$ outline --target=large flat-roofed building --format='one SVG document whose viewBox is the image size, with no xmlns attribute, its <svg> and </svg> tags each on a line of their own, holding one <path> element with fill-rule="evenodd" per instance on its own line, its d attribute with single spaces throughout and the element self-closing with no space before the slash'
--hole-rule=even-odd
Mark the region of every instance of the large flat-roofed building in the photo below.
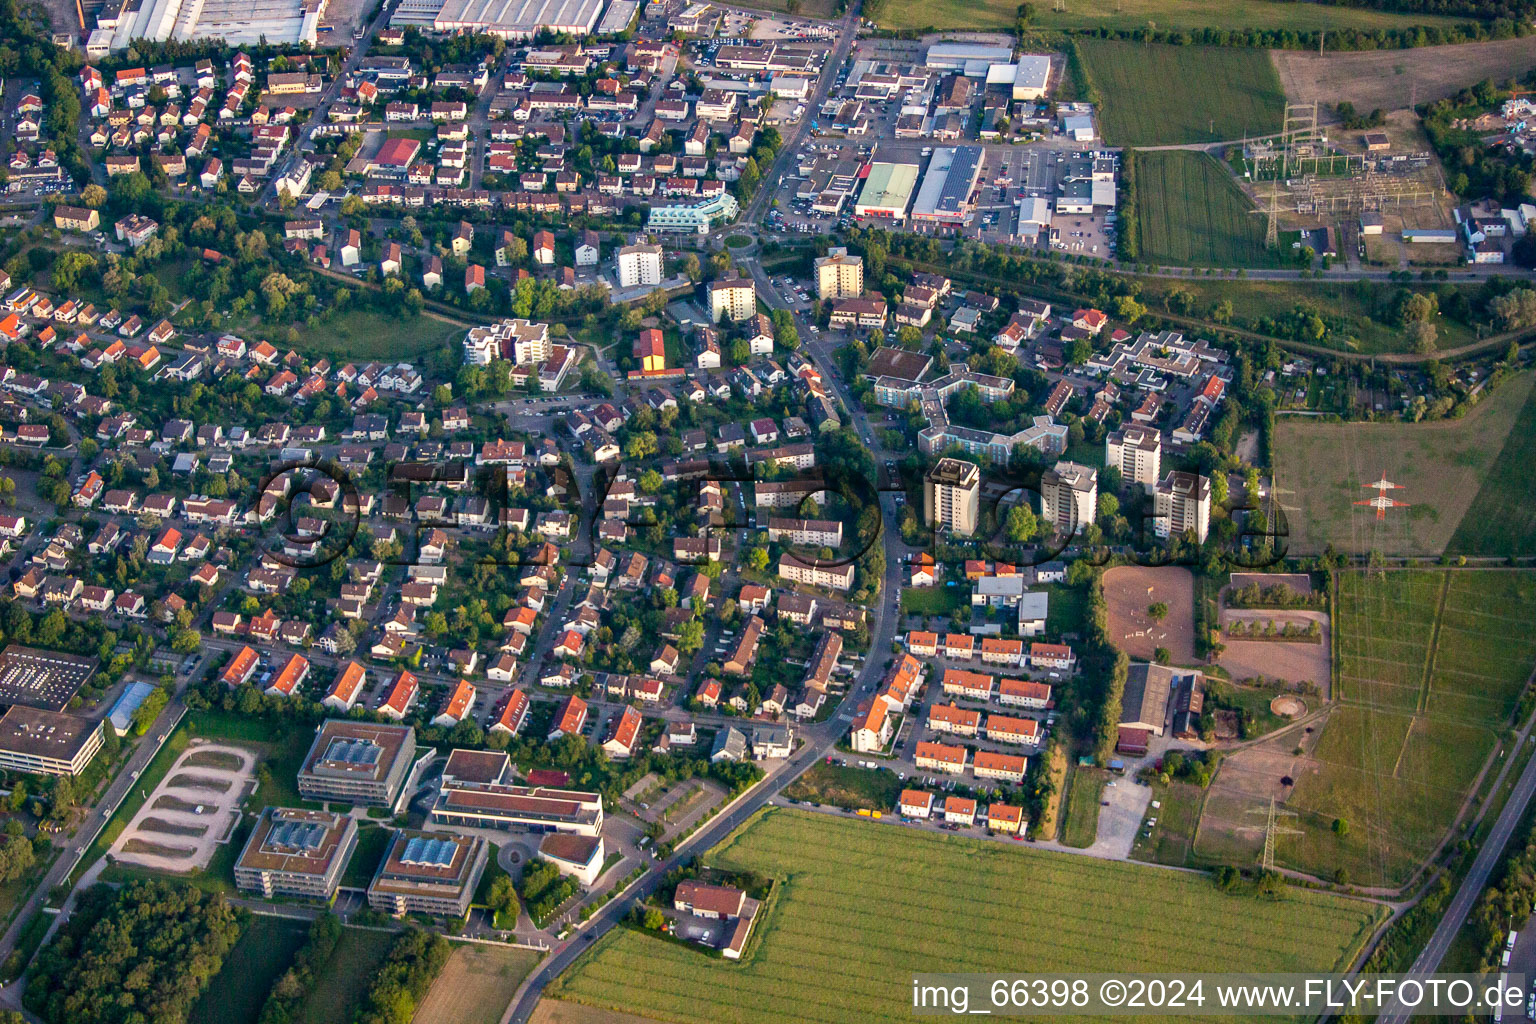
<svg viewBox="0 0 1536 1024">
<path fill-rule="evenodd" d="M 391 806 L 398 796 L 411 767 L 416 748 L 414 732 L 410 726 L 379 724 L 348 720 L 331 719 L 323 722 L 297 776 L 298 790 L 303 797 L 320 800 L 341 800 L 370 805 Z"/>
<path fill-rule="evenodd" d="M 656 205 L 650 207 L 646 228 L 650 232 L 706 234 L 718 227 L 734 221 L 741 211 L 735 196 L 727 192 L 723 192 L 718 195 L 699 202 L 675 205 Z"/>
<path fill-rule="evenodd" d="M 973 198 L 981 171 L 983 150 L 980 146 L 941 147 L 935 150 L 912 209 L 912 219 L 954 225 L 969 224 L 975 209 Z"/>
<path fill-rule="evenodd" d="M 368 905 L 397 917 L 410 913 L 462 918 L 466 913 L 487 862 L 489 845 L 483 837 L 458 835 L 412 830 L 396 830 L 391 838 L 387 852 L 368 887 Z"/>
<path fill-rule="evenodd" d="M 871 166 L 863 188 L 855 205 L 854 211 L 856 216 L 876 217 L 898 221 L 905 219 L 912 197 L 918 174 L 918 164 L 875 162 Z"/>
<path fill-rule="evenodd" d="M 357 824 L 349 815 L 314 810 L 270 807 L 264 809 L 235 865 L 234 872 L 237 888 L 267 898 L 280 895 L 326 900 L 333 896 L 356 844 Z"/>
<path fill-rule="evenodd" d="M 863 265 L 861 256 L 849 255 L 845 247 L 832 247 L 826 256 L 815 259 L 814 264 L 816 272 L 818 298 L 824 301 L 846 298 L 857 298 L 863 295 Z"/>
<path fill-rule="evenodd" d="M 927 525 L 947 530 L 959 536 L 969 536 L 975 532 L 979 516 L 980 469 L 975 464 L 952 458 L 943 458 L 929 471 L 924 481 L 924 512 Z"/>
<path fill-rule="evenodd" d="M 592 33 L 604 6 L 604 0 L 402 0 L 391 18 L 391 27 L 414 25 L 425 30 L 446 33 L 485 33 L 509 39 L 530 39 L 543 31 L 581 36 Z"/>
<path fill-rule="evenodd" d="M 604 857 L 604 840 L 599 836 L 586 836 L 561 833 L 553 833 L 545 836 L 540 842 L 538 849 L 539 857 L 555 865 L 560 872 L 576 878 L 581 884 L 591 886 L 601 874 Z"/>
<path fill-rule="evenodd" d="M 591 836 L 600 835 L 603 818 L 601 794 L 561 789 L 463 781 L 446 777 L 430 813 L 430 819 L 435 825 L 505 829 L 520 828 L 535 832 L 565 832 Z"/>
<path fill-rule="evenodd" d="M 1043 98 L 1047 94 L 1050 75 L 1051 61 L 1049 55 L 1023 54 L 1018 58 L 1012 80 L 1011 98 L 1016 101 L 1025 101 Z"/>
<path fill-rule="evenodd" d="M 0 651 L 0 704 L 19 704 L 56 712 L 63 710 L 95 671 L 99 662 L 94 658 L 12 644 Z"/>
<path fill-rule="evenodd" d="M 962 72 L 971 77 L 985 77 L 990 67 L 997 64 L 1009 64 L 1014 55 L 1011 48 L 964 42 L 938 42 L 928 48 L 925 59 L 926 66 L 931 69 Z"/>
<path fill-rule="evenodd" d="M 18 704 L 11 707 L 0 720 L 0 768 L 29 773 L 78 776 L 102 746 L 104 729 L 101 722 Z"/>
</svg>

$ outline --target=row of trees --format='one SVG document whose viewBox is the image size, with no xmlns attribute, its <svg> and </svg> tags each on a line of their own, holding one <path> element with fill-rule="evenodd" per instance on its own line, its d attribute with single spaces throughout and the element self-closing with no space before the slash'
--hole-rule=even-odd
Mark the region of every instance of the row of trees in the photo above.
<svg viewBox="0 0 1536 1024">
<path fill-rule="evenodd" d="M 394 943 L 371 983 L 365 997 L 364 1005 L 356 1018 L 357 1024 L 410 1024 L 418 1006 L 429 990 L 433 981 L 446 963 L 452 951 L 450 944 L 442 935 L 413 928 L 403 933 Z"/>
<path fill-rule="evenodd" d="M 328 912 L 315 919 L 309 930 L 305 944 L 297 952 L 293 963 L 274 985 L 260 1013 L 257 1024 L 287 1024 L 295 1019 L 304 999 L 316 982 L 318 973 L 329 960 L 341 938 L 342 926 L 339 918 Z"/>
</svg>

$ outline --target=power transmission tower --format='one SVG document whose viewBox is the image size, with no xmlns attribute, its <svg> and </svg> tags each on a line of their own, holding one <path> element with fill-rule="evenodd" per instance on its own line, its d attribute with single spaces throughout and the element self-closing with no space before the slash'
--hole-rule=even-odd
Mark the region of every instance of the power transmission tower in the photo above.
<svg viewBox="0 0 1536 1024">
<path fill-rule="evenodd" d="M 1318 103 L 1314 101 L 1309 103 L 1288 103 L 1285 107 L 1282 135 L 1282 175 L 1290 178 L 1293 166 L 1299 169 L 1303 157 L 1316 157 L 1321 145 L 1321 133 L 1318 126 Z"/>
<path fill-rule="evenodd" d="M 1262 867 L 1267 871 L 1274 870 L 1274 848 L 1276 835 L 1301 835 L 1304 831 L 1279 824 L 1278 819 L 1282 817 L 1297 818 L 1296 812 L 1277 809 L 1275 798 L 1271 797 L 1268 805 L 1266 825 L 1260 826 L 1240 826 L 1237 831 L 1247 833 L 1264 832 L 1264 847 L 1262 857 Z M 1249 813 L 1264 813 L 1258 809 L 1250 809 Z"/>
</svg>

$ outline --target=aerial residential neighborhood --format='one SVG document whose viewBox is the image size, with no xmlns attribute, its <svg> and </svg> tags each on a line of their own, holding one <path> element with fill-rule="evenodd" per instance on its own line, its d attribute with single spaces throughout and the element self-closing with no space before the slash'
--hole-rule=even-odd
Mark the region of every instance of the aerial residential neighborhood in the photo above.
<svg viewBox="0 0 1536 1024">
<path fill-rule="evenodd" d="M 1536 554 L 1528 465 L 1536 419 L 1536 3 L 1051 3 L 916 4 L 915 0 L 567 0 L 552 4 L 427 1 L 0 3 L 0 1016 L 44 1024 L 323 1021 L 695 1024 L 904 1019 L 914 1013 L 988 1012 L 1031 976 L 1485 976 L 1499 1006 L 1384 1000 L 1369 1013 L 1403 1024 L 1415 1013 L 1536 1019 L 1536 835 L 1532 831 Z M 1365 1011 L 1301 1001 L 1303 1019 Z M 1096 1019 L 1130 1011 L 1098 1001 L 1071 1010 Z"/>
</svg>

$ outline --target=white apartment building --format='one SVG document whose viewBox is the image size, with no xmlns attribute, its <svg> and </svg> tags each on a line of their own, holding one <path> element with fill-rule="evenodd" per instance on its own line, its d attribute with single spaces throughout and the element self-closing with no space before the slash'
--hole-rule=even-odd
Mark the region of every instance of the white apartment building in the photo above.
<svg viewBox="0 0 1536 1024">
<path fill-rule="evenodd" d="M 979 516 L 980 470 L 975 464 L 952 458 L 944 458 L 939 461 L 926 477 L 924 483 L 924 504 L 925 520 L 928 525 L 946 529 L 957 536 L 969 536 L 975 532 Z"/>
<path fill-rule="evenodd" d="M 828 255 L 814 261 L 817 280 L 817 297 L 824 301 L 845 298 L 860 298 L 863 293 L 863 266 L 861 257 L 849 255 L 844 247 L 829 248 Z"/>
<path fill-rule="evenodd" d="M 1140 484 L 1148 491 L 1156 486 L 1159 479 L 1161 451 L 1161 432 L 1153 428 L 1136 425 L 1127 425 L 1122 430 L 1109 433 L 1106 440 L 1105 465 L 1119 468 L 1125 481 Z"/>
<path fill-rule="evenodd" d="M 1203 544 L 1207 536 L 1210 512 L 1211 484 L 1209 477 L 1180 471 L 1173 471 L 1166 475 L 1156 486 L 1154 494 L 1154 531 L 1160 537 L 1165 538 L 1190 532 Z"/>
<path fill-rule="evenodd" d="M 1095 469 L 1075 462 L 1061 461 L 1043 474 L 1042 483 L 1043 517 L 1061 534 L 1070 535 L 1081 531 L 1093 521 L 1096 515 L 1097 482 Z"/>
<path fill-rule="evenodd" d="M 627 288 L 659 285 L 662 280 L 662 246 L 641 243 L 622 247 L 615 253 L 620 287 Z"/>
<path fill-rule="evenodd" d="M 708 287 L 711 315 L 714 322 L 719 324 L 723 319 L 738 322 L 752 319 L 757 313 L 755 289 L 750 279 L 731 278 L 711 282 Z"/>
</svg>

